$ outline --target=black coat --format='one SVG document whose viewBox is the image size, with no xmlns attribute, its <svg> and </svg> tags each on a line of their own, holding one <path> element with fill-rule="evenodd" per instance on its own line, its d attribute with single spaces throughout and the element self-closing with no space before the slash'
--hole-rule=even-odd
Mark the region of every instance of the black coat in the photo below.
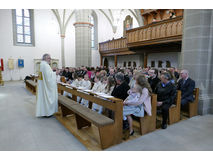
<svg viewBox="0 0 213 160">
<path fill-rule="evenodd" d="M 72 73 L 73 72 L 68 72 L 67 75 L 67 79 L 69 80 L 73 80 Z"/>
<path fill-rule="evenodd" d="M 173 104 L 175 103 L 176 95 L 176 87 L 170 82 L 167 84 L 163 88 L 162 83 L 158 83 L 157 88 L 156 86 L 155 92 L 157 95 L 157 101 L 163 102 L 162 106 L 163 105 L 169 107 Z"/>
<path fill-rule="evenodd" d="M 186 100 L 192 101 L 194 100 L 193 95 L 193 91 L 195 87 L 195 81 L 190 78 L 188 78 L 183 85 L 183 81 L 184 83 L 183 79 L 181 79 L 179 80 L 177 89 L 180 90 L 181 90 L 181 99 L 188 99 Z"/>
<path fill-rule="evenodd" d="M 124 100 L 128 97 L 128 93 L 127 92 L 130 88 L 128 84 L 124 81 L 121 85 L 118 86 L 116 85 L 113 90 L 111 95 L 117 98 Z"/>
<path fill-rule="evenodd" d="M 151 76 L 149 79 L 148 77 L 148 81 L 151 87 L 153 92 L 154 92 L 157 86 L 157 85 L 161 80 L 157 77 L 153 78 L 152 80 Z"/>
</svg>

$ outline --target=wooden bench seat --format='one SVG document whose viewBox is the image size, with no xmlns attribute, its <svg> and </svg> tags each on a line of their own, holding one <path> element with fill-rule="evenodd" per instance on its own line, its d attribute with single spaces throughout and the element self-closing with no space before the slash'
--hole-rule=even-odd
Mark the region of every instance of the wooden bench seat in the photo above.
<svg viewBox="0 0 213 160">
<path fill-rule="evenodd" d="M 36 94 L 36 91 L 37 83 L 32 80 L 26 80 L 26 88 L 30 90 L 33 94 Z"/>
<path fill-rule="evenodd" d="M 59 95 L 58 99 L 59 103 L 71 110 L 76 114 L 77 114 L 83 118 L 91 122 L 95 125 L 99 127 L 101 127 L 107 125 L 113 124 L 114 122 L 113 120 L 94 111 L 90 109 L 85 107 L 78 103 L 64 96 L 60 95 Z M 63 108 L 62 111 L 63 113 Z"/>
</svg>

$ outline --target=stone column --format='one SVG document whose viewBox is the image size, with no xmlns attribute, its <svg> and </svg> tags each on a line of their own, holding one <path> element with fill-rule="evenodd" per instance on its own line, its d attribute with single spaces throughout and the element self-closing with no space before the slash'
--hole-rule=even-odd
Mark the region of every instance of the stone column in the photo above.
<svg viewBox="0 0 213 160">
<path fill-rule="evenodd" d="M 92 11 L 90 10 L 84 9 L 80 10 L 77 10 L 75 16 L 76 14 L 76 23 L 74 23 L 75 29 L 75 37 L 76 55 L 75 53 L 76 59 L 76 67 L 85 66 L 91 66 L 91 29 L 92 25 L 90 22 L 90 16 Z"/>
<path fill-rule="evenodd" d="M 64 41 L 65 35 L 61 35 L 61 55 L 62 63 L 62 67 L 66 67 L 65 62 L 64 49 Z"/>
<path fill-rule="evenodd" d="M 196 81 L 196 87 L 200 87 L 199 106 L 198 113 L 201 114 L 213 113 L 213 55 L 213 16 L 213 10 L 199 10 L 184 10 L 184 26 L 183 31 L 182 52 L 181 57 L 182 67 L 189 70 L 190 77 Z"/>
</svg>

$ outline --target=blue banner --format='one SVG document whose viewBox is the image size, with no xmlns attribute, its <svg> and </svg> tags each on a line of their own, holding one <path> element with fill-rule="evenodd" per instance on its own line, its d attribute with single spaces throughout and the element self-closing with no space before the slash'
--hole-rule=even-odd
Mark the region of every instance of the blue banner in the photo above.
<svg viewBox="0 0 213 160">
<path fill-rule="evenodd" d="M 20 68 L 24 68 L 24 59 L 18 59 L 18 67 Z"/>
</svg>

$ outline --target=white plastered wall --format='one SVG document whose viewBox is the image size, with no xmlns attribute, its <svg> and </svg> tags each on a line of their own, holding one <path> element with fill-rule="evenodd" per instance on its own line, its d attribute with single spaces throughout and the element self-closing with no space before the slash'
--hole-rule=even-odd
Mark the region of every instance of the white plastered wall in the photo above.
<svg viewBox="0 0 213 160">
<path fill-rule="evenodd" d="M 56 19 L 51 10 L 34 10 L 34 19 L 35 41 L 35 47 L 15 46 L 13 44 L 13 40 L 12 17 L 12 11 L 9 9 L 0 9 L 0 50 L 1 48 L 0 54 L 0 58 L 4 58 L 4 63 L 5 69 L 3 73 L 3 81 L 13 80 L 17 80 L 24 79 L 26 75 L 34 74 L 34 59 L 40 59 L 44 53 L 49 53 L 53 59 L 59 59 L 59 67 L 61 67 L 61 41 L 58 23 L 57 23 Z M 67 35 L 65 38 L 65 52 L 66 62 L 67 66 L 75 66 L 75 58 L 71 58 L 75 56 L 75 37 L 73 23 L 74 19 L 71 19 L 71 23 L 68 26 L 67 31 Z M 15 63 L 15 67 L 13 71 L 8 70 L 7 62 L 9 58 L 13 58 Z M 19 69 L 17 65 L 17 58 L 24 58 L 24 65 L 25 65 L 23 69 Z"/>
</svg>

